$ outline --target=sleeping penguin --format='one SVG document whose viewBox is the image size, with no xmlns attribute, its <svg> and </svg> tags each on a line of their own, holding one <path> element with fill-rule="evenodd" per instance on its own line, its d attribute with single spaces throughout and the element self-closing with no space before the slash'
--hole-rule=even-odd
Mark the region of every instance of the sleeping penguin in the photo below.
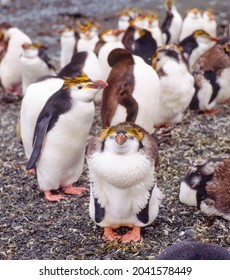
<svg viewBox="0 0 230 280">
<path fill-rule="evenodd" d="M 102 80 L 94 81 L 90 80 L 86 74 L 81 72 L 72 76 L 66 76 L 62 78 L 51 76 L 45 77 L 37 82 L 30 85 L 27 90 L 22 102 L 19 121 L 21 138 L 28 161 L 26 168 L 28 170 L 35 168 L 39 187 L 44 193 L 47 200 L 52 201 L 58 201 L 65 196 L 62 194 L 53 194 L 51 190 L 63 189 L 64 193 L 81 195 L 86 189 L 84 188 L 75 188 L 72 184 L 78 180 L 83 170 L 86 141 L 94 118 L 95 109 L 93 101 L 97 92 L 108 84 Z"/>
<path fill-rule="evenodd" d="M 151 224 L 157 217 L 162 194 L 157 186 L 156 173 L 159 169 L 159 157 L 157 144 L 155 140 L 149 133 L 139 126 L 135 124 L 124 122 L 104 129 L 95 136 L 92 137 L 89 141 L 87 152 L 87 161 L 89 169 L 90 187 L 90 206 L 89 208 L 90 216 L 97 225 L 104 228 L 104 238 L 108 240 L 113 240 L 118 239 L 126 243 L 133 241 L 136 242 L 141 239 L 141 228 Z M 124 226 L 132 228 L 132 230 L 121 236 L 112 230 Z"/>
</svg>

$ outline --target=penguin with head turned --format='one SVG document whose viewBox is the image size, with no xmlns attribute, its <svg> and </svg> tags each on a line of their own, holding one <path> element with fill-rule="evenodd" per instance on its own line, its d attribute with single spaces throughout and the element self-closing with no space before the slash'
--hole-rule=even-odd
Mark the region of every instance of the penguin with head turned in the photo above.
<svg viewBox="0 0 230 280">
<path fill-rule="evenodd" d="M 108 84 L 108 87 L 104 89 L 102 97 L 101 108 L 101 112 L 102 126 L 105 127 L 117 124 L 124 121 L 133 122 L 141 126 L 149 132 L 152 133 L 154 124 L 155 114 L 156 113 L 159 100 L 160 90 L 160 82 L 155 70 L 141 58 L 132 54 L 128 50 L 122 49 L 114 49 L 109 56 L 108 61 L 112 69 L 107 80 Z"/>
<path fill-rule="evenodd" d="M 53 194 L 51 190 L 58 190 L 60 186 L 65 193 L 81 195 L 86 189 L 79 187 L 73 187 L 73 183 L 78 180 L 83 171 L 85 148 L 88 135 L 93 121 L 95 110 L 93 101 L 97 92 L 108 84 L 102 80 L 94 81 L 90 80 L 88 76 L 81 72 L 72 76 L 66 76 L 62 71 L 63 78 L 52 76 L 45 77 L 37 82 L 30 85 L 22 101 L 19 121 L 21 137 L 25 152 L 28 159 L 27 170 L 34 168 L 36 172 L 37 179 L 40 190 L 44 192 L 46 199 L 50 201 L 58 201 L 65 196 L 62 194 Z"/>
</svg>

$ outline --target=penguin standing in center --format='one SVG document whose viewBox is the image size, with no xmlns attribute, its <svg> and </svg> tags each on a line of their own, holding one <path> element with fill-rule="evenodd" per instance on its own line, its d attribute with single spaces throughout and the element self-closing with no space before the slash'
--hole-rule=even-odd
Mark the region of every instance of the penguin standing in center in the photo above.
<svg viewBox="0 0 230 280">
<path fill-rule="evenodd" d="M 125 243 L 132 242 L 138 242 L 141 238 L 141 228 L 150 224 L 155 220 L 158 214 L 162 194 L 160 190 L 157 186 L 156 173 L 159 169 L 159 157 L 157 143 L 151 135 L 141 127 L 131 123 L 126 122 L 104 129 L 95 136 L 90 139 L 87 151 L 87 161 L 89 169 L 90 186 L 90 216 L 95 223 L 104 229 L 104 238 L 111 241 L 117 239 Z M 122 226 L 132 227 L 132 230 L 121 236 L 112 230 Z"/>
<path fill-rule="evenodd" d="M 108 84 L 100 79 L 94 82 L 90 80 L 86 74 L 80 72 L 78 75 L 61 78 L 54 76 L 45 77 L 37 82 L 30 85 L 22 101 L 20 116 L 20 125 L 21 137 L 25 152 L 28 159 L 27 170 L 35 168 L 38 183 L 40 190 L 44 192 L 46 199 L 50 201 L 58 201 L 65 196 L 62 194 L 53 194 L 51 190 L 58 190 L 60 186 L 65 193 L 81 195 L 86 189 L 81 187 L 73 187 L 73 183 L 77 181 L 82 173 L 83 169 L 86 142 L 93 121 L 95 110 L 93 101 L 97 92 Z M 49 92 L 50 97 L 47 101 L 47 92 Z M 44 107 L 39 106 L 46 100 Z M 40 112 L 37 111 L 42 108 Z"/>
<path fill-rule="evenodd" d="M 112 69 L 107 80 L 109 86 L 103 91 L 101 107 L 101 112 L 102 126 L 105 127 L 118 124 L 125 121 L 134 122 L 146 129 L 149 133 L 153 132 L 154 121 L 160 94 L 160 82 L 155 70 L 141 58 L 132 54 L 128 50 L 122 49 L 114 49 L 109 56 L 108 61 Z"/>
</svg>

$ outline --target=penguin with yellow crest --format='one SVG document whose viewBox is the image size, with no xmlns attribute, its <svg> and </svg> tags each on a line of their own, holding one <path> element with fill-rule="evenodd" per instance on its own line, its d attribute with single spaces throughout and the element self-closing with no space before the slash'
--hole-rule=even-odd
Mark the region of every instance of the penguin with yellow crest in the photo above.
<svg viewBox="0 0 230 280">
<path fill-rule="evenodd" d="M 90 216 L 97 225 L 104 228 L 104 238 L 111 241 L 117 239 L 125 243 L 132 242 L 138 242 L 141 238 L 141 228 L 151 224 L 157 217 L 162 194 L 157 186 L 156 173 L 159 169 L 159 156 L 157 143 L 153 137 L 148 132 L 138 125 L 129 122 L 125 122 L 104 129 L 95 136 L 90 139 L 87 150 L 87 161 L 89 169 L 90 187 Z M 121 236 L 112 230 L 123 226 L 130 227 L 132 230 Z"/>
<path fill-rule="evenodd" d="M 29 86 L 23 99 L 20 114 L 19 122 L 21 138 L 26 155 L 29 160 L 26 168 L 29 170 L 35 168 L 38 183 L 40 190 L 44 192 L 46 199 L 50 201 L 58 201 L 65 196 L 62 194 L 53 194 L 51 190 L 57 190 L 61 187 L 64 193 L 80 195 L 87 189 L 80 187 L 73 187 L 73 185 L 79 178 L 83 171 L 85 148 L 87 139 L 94 117 L 95 109 L 93 101 L 97 92 L 108 84 L 101 80 L 91 81 L 86 74 L 81 72 L 72 77 L 65 77 L 48 76 Z"/>
</svg>

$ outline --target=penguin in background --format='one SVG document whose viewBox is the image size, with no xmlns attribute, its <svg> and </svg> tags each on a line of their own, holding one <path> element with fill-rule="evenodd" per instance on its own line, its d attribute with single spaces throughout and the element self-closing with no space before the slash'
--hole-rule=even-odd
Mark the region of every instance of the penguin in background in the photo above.
<svg viewBox="0 0 230 280">
<path fill-rule="evenodd" d="M 135 55 L 139 56 L 149 65 L 151 65 L 151 59 L 152 55 L 156 52 L 157 48 L 157 44 L 150 31 L 146 29 L 142 29 L 142 28 L 137 30 L 139 34 L 137 39 L 136 40 L 134 35 L 134 40 L 132 48 L 132 53 Z"/>
<path fill-rule="evenodd" d="M 58 33 L 61 33 L 60 44 L 61 48 L 60 53 L 60 67 L 62 68 L 68 64 L 71 60 L 75 52 L 76 44 L 79 38 L 79 33 L 76 31 L 74 26 L 67 26 L 62 30 L 58 30 Z"/>
<path fill-rule="evenodd" d="M 52 62 L 51 61 L 46 52 L 46 49 L 44 45 L 40 43 L 35 43 L 29 44 L 27 43 L 22 45 L 23 51 L 21 57 L 20 55 L 20 60 L 22 76 L 22 94 L 24 95 L 28 86 L 42 76 L 49 75 L 56 75 L 56 68 Z"/>
<path fill-rule="evenodd" d="M 225 158 L 211 158 L 204 160 L 197 160 L 189 167 L 188 171 L 184 177 L 181 181 L 180 186 L 179 198 L 180 202 L 187 205 L 196 207 L 206 214 L 210 216 L 219 216 L 229 221 L 230 221 L 230 157 Z"/>
<path fill-rule="evenodd" d="M 116 239 L 126 243 L 134 241 L 135 243 L 141 239 L 141 228 L 151 224 L 157 217 L 162 196 L 161 190 L 157 187 L 156 172 L 159 171 L 159 157 L 157 144 L 155 140 L 149 133 L 139 126 L 135 124 L 125 122 L 105 129 L 100 132 L 89 140 L 87 151 L 87 163 L 89 168 L 90 188 L 90 203 L 89 210 L 91 219 L 99 226 L 104 228 L 104 238 L 111 241 Z M 112 230 L 123 226 L 130 227 L 132 230 L 121 236 Z"/>
<path fill-rule="evenodd" d="M 64 194 L 53 194 L 52 191 L 57 190 L 61 187 L 64 193 L 80 195 L 87 190 L 85 188 L 72 186 L 82 174 L 84 162 L 85 148 L 88 135 L 93 121 L 95 110 L 93 101 L 97 92 L 108 84 L 101 80 L 91 81 L 86 74 L 80 72 L 72 76 L 65 76 L 65 78 L 61 78 L 57 76 L 51 76 L 45 77 L 29 86 L 22 101 L 19 120 L 20 134 L 28 162 L 26 168 L 28 170 L 35 169 L 38 183 L 40 190 L 44 192 L 45 198 L 49 201 L 58 201 L 64 198 Z"/>
<path fill-rule="evenodd" d="M 215 15 L 212 9 L 209 8 L 205 10 L 202 15 L 203 21 L 203 29 L 207 32 L 212 36 L 216 37 L 217 35 L 217 24 L 216 20 Z"/>
<path fill-rule="evenodd" d="M 4 22 L 0 24 L 0 31 L 2 34 L 2 39 L 5 43 L 6 51 L 5 49 L 4 55 L 0 63 L 0 80 L 6 96 L 11 92 L 16 95 L 22 94 L 20 88 L 22 80 L 22 76 L 20 62 L 20 57 L 23 51 L 22 46 L 25 43 L 31 44 L 32 42 L 29 36 L 22 31 L 18 28 L 13 26 L 9 23 Z"/>
<path fill-rule="evenodd" d="M 104 89 L 102 97 L 101 108 L 101 119 L 103 128 L 117 124 L 126 121 L 135 123 L 141 126 L 150 133 L 152 133 L 154 129 L 154 122 L 160 95 L 160 82 L 155 70 L 141 58 L 132 54 L 128 50 L 122 49 L 115 49 L 109 54 L 108 61 L 112 69 L 107 80 L 108 84 L 108 87 Z"/>
<path fill-rule="evenodd" d="M 164 5 L 166 12 L 166 16 L 162 24 L 162 31 L 163 43 L 167 45 L 172 43 L 174 44 L 178 44 L 179 42 L 179 38 L 181 31 L 183 20 L 181 14 L 179 13 L 173 0 L 166 0 L 164 1 Z"/>
<path fill-rule="evenodd" d="M 206 242 L 192 241 L 184 241 L 168 246 L 154 259 L 157 260 L 230 260 L 230 253 L 226 248 L 222 247 L 219 245 Z"/>
</svg>

